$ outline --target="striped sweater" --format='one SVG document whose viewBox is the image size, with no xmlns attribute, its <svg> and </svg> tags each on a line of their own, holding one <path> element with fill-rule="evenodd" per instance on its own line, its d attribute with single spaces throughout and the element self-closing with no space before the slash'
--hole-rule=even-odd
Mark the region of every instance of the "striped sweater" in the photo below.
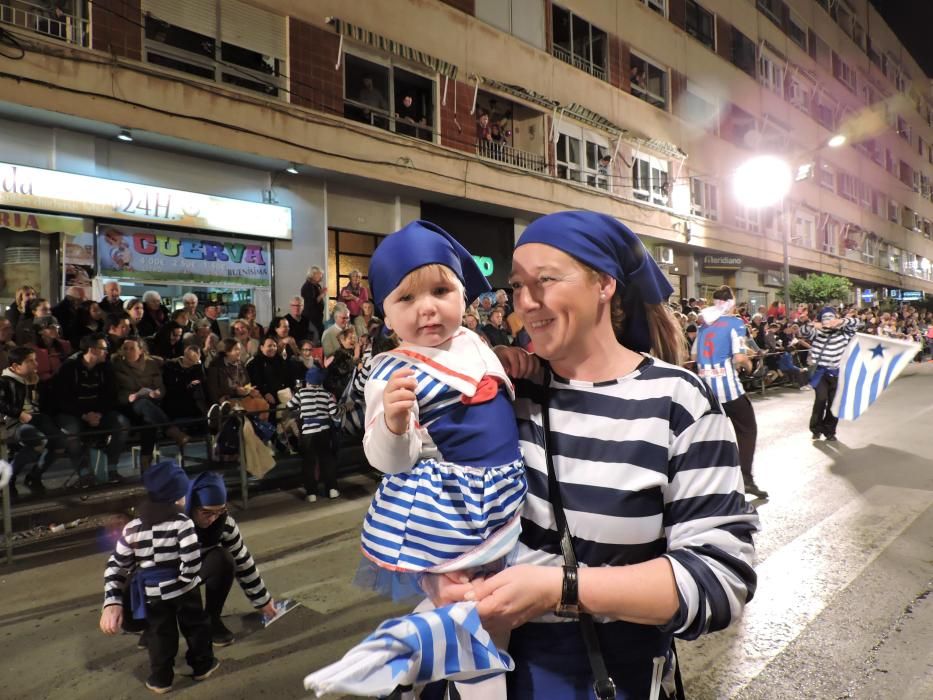
<svg viewBox="0 0 933 700">
<path fill-rule="evenodd" d="M 169 600 L 180 596 L 197 587 L 201 581 L 199 574 L 201 566 L 200 548 L 193 521 L 187 516 L 179 512 L 170 520 L 158 523 L 149 528 L 143 527 L 141 519 L 137 518 L 129 522 L 124 528 L 113 553 L 108 560 L 105 572 L 104 606 L 121 604 L 123 592 L 130 574 L 137 568 L 145 569 L 155 567 L 178 567 L 178 577 L 145 588 L 147 599 Z"/>
<path fill-rule="evenodd" d="M 595 383 L 551 377 L 549 443 L 578 560 L 582 566 L 628 565 L 664 556 L 671 562 L 681 607 L 665 629 L 687 640 L 727 627 L 738 616 L 755 591 L 753 534 L 758 528 L 758 514 L 745 502 L 734 432 L 713 393 L 695 374 L 647 356 L 635 371 L 619 379 Z M 563 562 L 548 492 L 547 468 L 542 447 L 541 385 L 528 380 L 517 382 L 515 408 L 526 466 L 528 493 L 523 513 L 518 563 L 560 566 Z M 559 623 L 560 619 L 548 614 L 538 621 Z"/>
<path fill-rule="evenodd" d="M 311 435 L 331 428 L 333 418 L 337 415 L 337 407 L 336 402 L 332 394 L 319 385 L 308 385 L 299 390 L 287 404 L 288 408 L 298 413 L 300 426 L 302 435 Z"/>
<path fill-rule="evenodd" d="M 234 559 L 235 573 L 240 586 L 254 608 L 260 608 L 267 604 L 271 597 L 251 555 L 242 538 L 236 522 L 229 514 L 223 520 L 218 519 L 207 528 L 196 530 L 203 552 L 221 545 Z"/>
<path fill-rule="evenodd" d="M 800 327 L 800 335 L 811 343 L 809 354 L 810 361 L 821 367 L 829 369 L 838 369 L 843 355 L 846 348 L 858 330 L 859 322 L 858 318 L 846 318 L 838 330 L 830 331 L 816 328 L 807 323 Z"/>
</svg>

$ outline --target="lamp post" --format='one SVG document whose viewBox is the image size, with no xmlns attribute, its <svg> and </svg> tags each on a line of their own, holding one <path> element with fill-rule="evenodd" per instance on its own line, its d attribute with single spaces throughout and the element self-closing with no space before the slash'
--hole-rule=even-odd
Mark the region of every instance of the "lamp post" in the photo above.
<svg viewBox="0 0 933 700">
<path fill-rule="evenodd" d="M 733 189 L 736 200 L 748 208 L 759 209 L 780 204 L 783 215 L 783 203 L 793 181 L 793 177 L 790 165 L 778 156 L 770 155 L 760 155 L 747 160 L 734 172 Z M 784 231 L 782 237 L 783 269 L 783 291 L 786 314 L 790 308 L 788 232 Z"/>
</svg>

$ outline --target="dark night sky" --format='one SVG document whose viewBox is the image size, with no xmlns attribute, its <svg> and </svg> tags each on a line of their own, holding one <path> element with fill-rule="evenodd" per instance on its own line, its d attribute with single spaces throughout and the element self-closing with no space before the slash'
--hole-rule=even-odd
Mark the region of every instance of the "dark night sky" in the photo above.
<svg viewBox="0 0 933 700">
<path fill-rule="evenodd" d="M 929 34 L 933 24 L 933 0 L 870 0 L 872 4 L 903 43 L 914 58 L 924 70 L 928 78 L 933 78 L 933 46 Z"/>
</svg>

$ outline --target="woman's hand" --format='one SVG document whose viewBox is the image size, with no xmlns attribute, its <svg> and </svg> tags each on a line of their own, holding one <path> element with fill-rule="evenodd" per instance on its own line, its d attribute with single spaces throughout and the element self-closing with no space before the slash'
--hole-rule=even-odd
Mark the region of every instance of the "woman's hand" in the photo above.
<svg viewBox="0 0 933 700">
<path fill-rule="evenodd" d="M 426 574 L 421 578 L 420 583 L 422 589 L 436 607 L 464 601 L 467 594 L 474 591 L 474 584 L 464 572 L 454 572 L 447 574 Z"/>
<path fill-rule="evenodd" d="M 496 575 L 482 581 L 473 581 L 474 590 L 465 595 L 465 599 L 478 601 L 477 608 L 484 626 L 492 634 L 505 633 L 545 613 L 555 610 L 560 601 L 562 585 L 562 568 L 530 565 L 521 565 L 507 568 Z"/>
<path fill-rule="evenodd" d="M 507 374 L 512 377 L 521 379 L 528 378 L 535 374 L 539 371 L 541 366 L 539 358 L 536 355 L 529 353 L 521 348 L 505 346 L 496 346 L 492 349 L 502 364 Z"/>
<path fill-rule="evenodd" d="M 388 381 L 383 396 L 384 418 L 386 425 L 391 432 L 397 435 L 402 435 L 408 431 L 411 410 L 417 398 L 415 392 L 417 385 L 413 369 L 408 368 L 395 371 Z"/>
<path fill-rule="evenodd" d="M 100 628 L 103 633 L 109 635 L 116 635 L 121 631 L 123 616 L 122 606 L 117 604 L 109 605 L 103 609 L 100 620 Z"/>
</svg>

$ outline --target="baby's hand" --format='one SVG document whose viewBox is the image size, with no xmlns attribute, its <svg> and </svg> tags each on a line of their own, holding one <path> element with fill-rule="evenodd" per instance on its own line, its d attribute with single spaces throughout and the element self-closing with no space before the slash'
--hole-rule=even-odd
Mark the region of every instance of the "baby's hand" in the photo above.
<svg viewBox="0 0 933 700">
<path fill-rule="evenodd" d="M 417 381 L 414 376 L 414 370 L 409 368 L 396 371 L 388 381 L 383 395 L 384 417 L 386 425 L 393 434 L 401 435 L 407 432 L 409 425 L 409 416 L 416 399 L 415 389 L 417 385 Z"/>
</svg>

